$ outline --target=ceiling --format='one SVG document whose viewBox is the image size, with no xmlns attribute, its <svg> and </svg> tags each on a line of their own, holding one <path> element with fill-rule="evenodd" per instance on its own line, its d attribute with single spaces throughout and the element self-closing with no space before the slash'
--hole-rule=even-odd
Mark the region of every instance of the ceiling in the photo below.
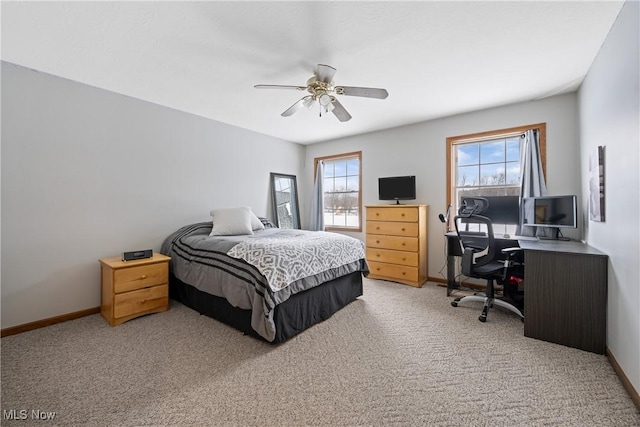
<svg viewBox="0 0 640 427">
<path fill-rule="evenodd" d="M 533 100 L 578 89 L 624 2 L 620 1 L 493 1 L 331 2 L 327 1 L 245 2 L 2 2 L 2 60 L 293 142 L 305 144 L 399 126 L 510 103 Z M 279 115 L 306 93 L 293 90 L 256 90 L 254 84 L 304 85 L 319 62 L 338 68 L 334 80 L 337 85 L 386 88 L 390 94 L 386 100 L 337 96 L 353 117 L 349 122 L 341 122 L 332 114 L 318 115 L 319 109 L 302 110 L 288 118 Z"/>
</svg>

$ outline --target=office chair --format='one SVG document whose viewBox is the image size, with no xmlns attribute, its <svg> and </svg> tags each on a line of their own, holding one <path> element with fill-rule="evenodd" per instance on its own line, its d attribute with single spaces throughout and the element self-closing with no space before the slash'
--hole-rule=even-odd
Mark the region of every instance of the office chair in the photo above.
<svg viewBox="0 0 640 427">
<path fill-rule="evenodd" d="M 512 276 L 523 278 L 522 250 L 518 247 L 512 247 L 500 249 L 494 236 L 492 223 L 490 219 L 479 214 L 488 206 L 487 199 L 473 198 L 473 205 L 463 204 L 454 220 L 454 224 L 462 250 L 462 274 L 470 278 L 487 279 L 486 292 L 457 298 L 451 302 L 452 307 L 457 307 L 461 302 L 475 301 L 484 303 L 482 312 L 478 320 L 486 322 L 489 309 L 495 304 L 511 311 L 519 316 L 524 322 L 524 316 L 523 312 L 504 298 L 496 298 L 494 285 L 497 281 L 503 288 L 503 297 L 514 294 L 508 290 L 511 285 L 507 282 Z M 487 229 L 486 233 L 470 232 L 461 229 L 464 224 L 467 230 L 469 224 L 483 224 Z"/>
</svg>

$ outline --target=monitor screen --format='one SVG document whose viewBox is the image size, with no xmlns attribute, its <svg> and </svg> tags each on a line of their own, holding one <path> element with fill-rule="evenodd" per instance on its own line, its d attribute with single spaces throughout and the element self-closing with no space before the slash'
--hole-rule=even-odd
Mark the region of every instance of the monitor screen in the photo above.
<svg viewBox="0 0 640 427">
<path fill-rule="evenodd" d="M 487 200 L 488 204 L 487 208 L 478 214 L 489 218 L 494 224 L 519 225 L 520 211 L 519 196 L 478 196 Z M 468 197 L 462 197 L 463 202 Z"/>
<path fill-rule="evenodd" d="M 415 176 L 400 176 L 396 177 L 383 177 L 379 178 L 379 200 L 414 200 L 416 197 L 416 189 Z"/>
<path fill-rule="evenodd" d="M 529 226 L 546 227 L 562 227 L 577 228 L 577 199 L 575 195 L 567 195 L 563 196 L 548 196 L 529 198 L 533 203 L 533 207 L 528 209 L 529 213 L 525 213 L 525 219 L 524 224 Z M 527 206 L 531 202 L 527 202 Z"/>
</svg>

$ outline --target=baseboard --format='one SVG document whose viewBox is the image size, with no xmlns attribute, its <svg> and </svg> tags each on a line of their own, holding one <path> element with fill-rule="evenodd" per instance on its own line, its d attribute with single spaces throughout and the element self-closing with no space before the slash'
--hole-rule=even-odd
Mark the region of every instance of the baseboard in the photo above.
<svg viewBox="0 0 640 427">
<path fill-rule="evenodd" d="M 3 329 L 0 330 L 0 337 L 4 337 L 29 331 L 75 319 L 95 314 L 100 313 L 100 307 L 95 307 L 75 312 L 36 321 Z"/>
<path fill-rule="evenodd" d="M 447 284 L 447 280 L 443 278 L 432 277 L 428 276 L 427 279 L 428 282 L 433 282 L 442 284 L 446 285 Z"/>
<path fill-rule="evenodd" d="M 605 353 L 609 361 L 617 375 L 620 379 L 624 387 L 627 391 L 632 399 L 639 411 L 640 409 L 640 395 L 629 380 L 611 352 L 607 346 L 605 349 Z"/>
</svg>

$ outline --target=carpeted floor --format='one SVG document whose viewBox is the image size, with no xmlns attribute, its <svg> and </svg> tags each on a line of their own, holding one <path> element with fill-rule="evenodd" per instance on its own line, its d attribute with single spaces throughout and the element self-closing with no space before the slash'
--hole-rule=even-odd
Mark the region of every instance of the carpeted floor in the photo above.
<svg viewBox="0 0 640 427">
<path fill-rule="evenodd" d="M 365 295 L 327 320 L 279 346 L 268 345 L 172 301 L 169 312 L 145 316 L 113 328 L 96 315 L 1 339 L 2 425 L 121 426 L 246 426 L 371 425 L 488 426 L 639 426 L 640 415 L 605 356 L 523 337 L 523 325 L 517 317 L 498 308 L 492 311 L 486 324 L 477 321 L 481 305 L 451 308 L 445 289 L 430 283 L 419 289 L 388 282 L 365 279 Z M 53 421 L 34 420 L 32 410 L 55 414 Z M 8 420 L 24 415 L 26 420 Z"/>
</svg>

